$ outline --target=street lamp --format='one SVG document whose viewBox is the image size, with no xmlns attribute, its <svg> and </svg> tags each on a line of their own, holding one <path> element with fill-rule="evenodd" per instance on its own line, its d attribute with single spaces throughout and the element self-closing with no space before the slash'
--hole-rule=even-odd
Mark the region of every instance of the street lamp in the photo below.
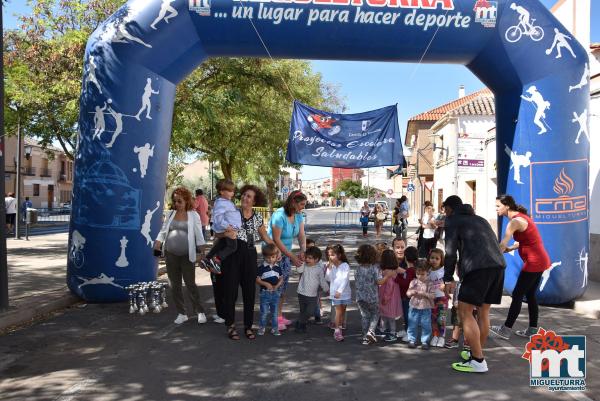
<svg viewBox="0 0 600 401">
<path fill-rule="evenodd" d="M 31 145 L 28 145 L 24 147 L 25 156 L 26 160 L 29 160 L 31 158 L 32 150 L 33 149 Z"/>
</svg>

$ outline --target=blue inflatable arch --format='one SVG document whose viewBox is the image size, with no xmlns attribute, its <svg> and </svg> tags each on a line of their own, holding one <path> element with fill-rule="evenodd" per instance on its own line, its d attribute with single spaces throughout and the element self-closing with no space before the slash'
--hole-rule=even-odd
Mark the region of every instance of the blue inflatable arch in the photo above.
<svg viewBox="0 0 600 401">
<path fill-rule="evenodd" d="M 589 72 L 586 52 L 540 2 L 533 0 L 208 0 L 131 0 L 105 22 L 91 35 L 86 50 L 79 125 L 80 133 L 76 155 L 73 209 L 70 229 L 67 281 L 72 292 L 93 303 L 126 300 L 126 285 L 155 279 L 157 262 L 150 249 L 160 228 L 176 85 L 208 57 L 239 56 L 266 57 L 258 32 L 274 57 L 281 58 L 418 62 L 427 48 L 423 62 L 464 64 L 495 93 L 497 118 L 497 168 L 499 193 L 509 193 L 527 207 L 540 229 L 553 264 L 539 297 L 542 303 L 559 303 L 575 299 L 585 291 L 587 279 L 588 231 L 588 174 L 589 142 L 587 126 Z M 518 255 L 507 254 L 508 267 L 505 288 L 512 290 L 522 263 Z"/>
</svg>

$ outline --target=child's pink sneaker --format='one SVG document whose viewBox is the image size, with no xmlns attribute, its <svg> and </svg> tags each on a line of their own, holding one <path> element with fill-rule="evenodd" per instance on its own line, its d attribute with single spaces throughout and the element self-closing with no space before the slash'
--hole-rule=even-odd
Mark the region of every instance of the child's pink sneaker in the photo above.
<svg viewBox="0 0 600 401">
<path fill-rule="evenodd" d="M 278 317 L 278 322 L 279 324 L 283 324 L 287 326 L 288 325 L 292 324 L 292 321 L 291 321 L 287 319 L 282 315 L 283 316 Z"/>
<path fill-rule="evenodd" d="M 339 342 L 343 341 L 344 339 L 342 332 L 340 329 L 336 329 L 334 332 L 334 339 Z"/>
</svg>

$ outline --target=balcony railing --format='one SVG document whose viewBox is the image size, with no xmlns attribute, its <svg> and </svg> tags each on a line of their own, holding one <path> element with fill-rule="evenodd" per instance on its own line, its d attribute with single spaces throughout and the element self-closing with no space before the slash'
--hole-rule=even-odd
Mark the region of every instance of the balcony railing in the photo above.
<svg viewBox="0 0 600 401">
<path fill-rule="evenodd" d="M 59 177 L 58 181 L 61 182 L 66 182 L 67 178 L 66 180 L 66 174 L 62 172 L 61 172 L 59 176 Z"/>
<path fill-rule="evenodd" d="M 47 168 L 41 168 L 40 171 L 40 176 L 43 177 L 51 177 L 52 175 L 52 170 Z"/>
<path fill-rule="evenodd" d="M 23 169 L 22 171 L 24 175 L 29 176 L 35 176 L 36 174 L 36 168 L 34 167 L 23 167 Z"/>
</svg>

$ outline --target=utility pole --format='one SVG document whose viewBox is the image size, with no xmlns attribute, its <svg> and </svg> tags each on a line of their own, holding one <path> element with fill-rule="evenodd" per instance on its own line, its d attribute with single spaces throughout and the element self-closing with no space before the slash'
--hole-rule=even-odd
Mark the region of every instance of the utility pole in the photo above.
<svg viewBox="0 0 600 401">
<path fill-rule="evenodd" d="M 369 201 L 370 197 L 370 168 L 367 168 L 367 201 Z"/>
<path fill-rule="evenodd" d="M 17 148 L 16 177 L 16 199 L 17 205 L 15 227 L 15 239 L 20 239 L 20 230 L 21 208 L 21 169 L 22 147 L 22 139 L 20 127 L 20 112 L 17 106 Z"/>
<path fill-rule="evenodd" d="M 0 229 L 0 311 L 8 309 L 9 305 L 8 290 L 8 275 L 7 258 L 6 237 L 5 228 Z M 5 172 L 4 137 L 4 85 L 3 58 L 0 58 L 0 181 L 4 190 L 5 186 Z M 3 5 L 0 3 L 0 34 L 0 47 L 3 48 Z M 0 221 L 5 223 L 6 217 L 5 202 L 0 202 Z"/>
</svg>

